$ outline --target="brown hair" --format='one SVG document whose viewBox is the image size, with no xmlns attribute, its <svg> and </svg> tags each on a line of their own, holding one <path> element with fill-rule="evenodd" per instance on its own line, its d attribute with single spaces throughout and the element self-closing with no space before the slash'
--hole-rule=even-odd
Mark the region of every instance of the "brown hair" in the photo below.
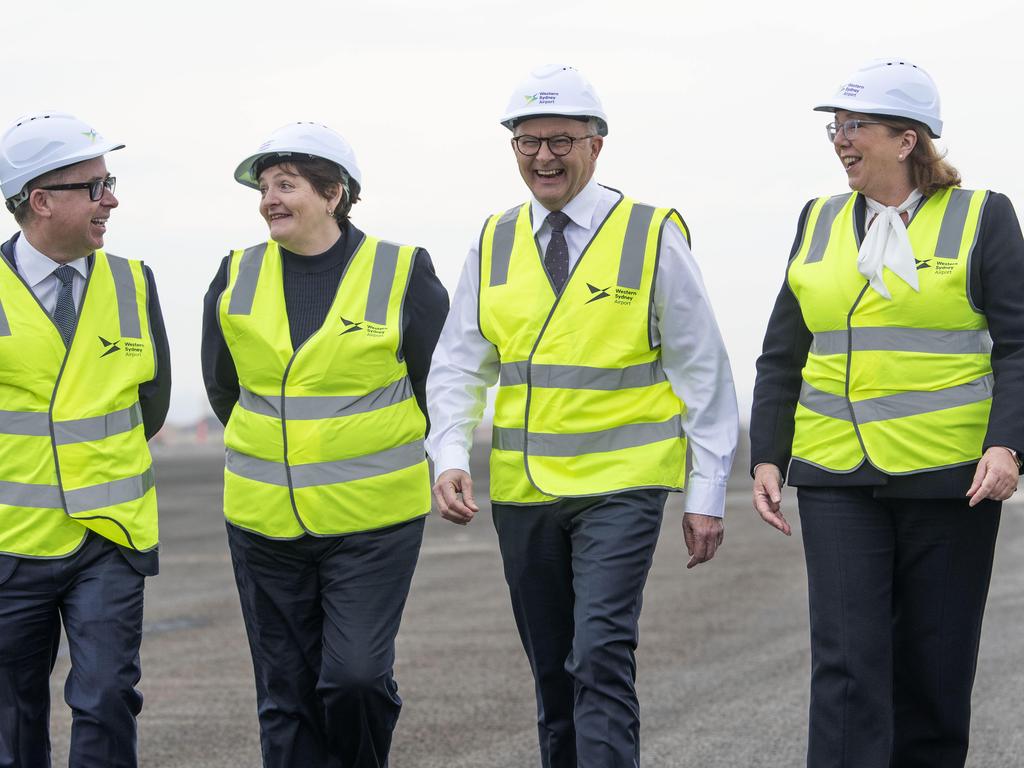
<svg viewBox="0 0 1024 768">
<path fill-rule="evenodd" d="M 286 165 L 309 183 L 320 196 L 328 200 L 335 194 L 339 185 L 343 190 L 343 198 L 333 212 L 339 227 L 343 228 L 348 220 L 352 205 L 359 201 L 360 185 L 339 165 L 329 160 L 311 155 L 270 155 L 258 161 L 252 173 L 257 180 L 265 170 L 276 165 Z"/>
<path fill-rule="evenodd" d="M 914 185 L 924 196 L 930 196 L 944 189 L 960 185 L 962 181 L 959 171 L 945 160 L 945 153 L 940 154 L 931 139 L 927 128 L 919 122 L 902 118 L 885 116 L 880 118 L 880 122 L 895 134 L 908 130 L 914 131 L 917 137 L 917 141 L 909 156 L 911 176 Z"/>
</svg>

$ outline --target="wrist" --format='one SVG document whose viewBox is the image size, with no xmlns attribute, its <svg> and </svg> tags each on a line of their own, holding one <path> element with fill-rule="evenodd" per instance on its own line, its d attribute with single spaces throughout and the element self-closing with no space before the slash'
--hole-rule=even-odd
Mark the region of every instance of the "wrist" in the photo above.
<svg viewBox="0 0 1024 768">
<path fill-rule="evenodd" d="M 1024 464 L 1024 458 L 1023 460 L 1017 451 L 1013 449 L 1006 446 L 998 446 L 1009 453 L 1013 459 L 1019 472 Z"/>
</svg>

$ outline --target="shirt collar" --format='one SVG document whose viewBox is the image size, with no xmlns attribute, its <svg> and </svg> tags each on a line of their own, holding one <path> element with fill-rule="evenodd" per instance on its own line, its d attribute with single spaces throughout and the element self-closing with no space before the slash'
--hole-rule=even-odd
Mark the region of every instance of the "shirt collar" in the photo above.
<svg viewBox="0 0 1024 768">
<path fill-rule="evenodd" d="M 15 243 L 14 254 L 18 272 L 30 287 L 35 287 L 52 274 L 60 264 L 46 256 L 30 243 L 23 231 Z M 67 263 L 84 278 L 88 278 L 88 255 Z"/>
<path fill-rule="evenodd" d="M 592 177 L 585 187 L 564 206 L 562 210 L 574 224 L 586 230 L 592 229 L 594 215 L 600 199 L 601 189 L 597 182 Z M 531 201 L 533 224 L 533 234 L 537 234 L 551 211 L 544 207 L 536 198 L 532 196 Z"/>
</svg>

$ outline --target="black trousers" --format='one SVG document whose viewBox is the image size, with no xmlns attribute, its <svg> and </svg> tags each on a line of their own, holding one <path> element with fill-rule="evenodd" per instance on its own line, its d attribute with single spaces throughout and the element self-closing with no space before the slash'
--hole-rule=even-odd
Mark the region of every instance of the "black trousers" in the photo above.
<svg viewBox="0 0 1024 768">
<path fill-rule="evenodd" d="M 254 666 L 263 759 L 266 768 L 378 768 L 387 765 L 391 741 L 402 704 L 393 675 L 395 641 L 422 540 L 425 519 L 373 531 L 326 538 L 307 536 L 295 540 L 275 541 L 228 525 L 229 544 Z"/>
<path fill-rule="evenodd" d="M 72 661 L 63 695 L 73 714 L 69 763 L 70 768 L 134 768 L 137 764 L 137 717 L 142 707 L 142 695 L 135 689 L 141 675 L 139 651 L 142 637 L 144 576 L 134 569 L 114 544 L 91 532 L 77 551 L 67 557 L 52 559 L 3 558 L 0 580 L 0 768 L 47 768 L 51 765 L 49 731 L 50 690 L 49 679 L 58 650 L 62 621 Z"/>
<path fill-rule="evenodd" d="M 1000 502 L 986 501 L 971 509 L 965 499 L 876 499 L 870 487 L 799 487 L 798 498 L 808 575 L 812 664 L 808 768 L 963 768 L 968 747 L 972 689 L 1001 509 Z"/>
<path fill-rule="evenodd" d="M 638 626 L 644 585 L 654 556 L 667 492 L 643 490 L 585 499 L 567 499 L 546 505 L 520 506 L 493 504 L 493 515 L 517 627 L 535 679 L 541 761 L 543 768 L 636 768 L 640 762 L 639 705 L 635 689 Z"/>
</svg>

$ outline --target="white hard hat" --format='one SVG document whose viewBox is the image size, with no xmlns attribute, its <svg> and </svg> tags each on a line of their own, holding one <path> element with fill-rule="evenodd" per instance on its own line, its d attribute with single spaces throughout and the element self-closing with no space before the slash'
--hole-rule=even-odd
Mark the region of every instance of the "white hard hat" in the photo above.
<svg viewBox="0 0 1024 768">
<path fill-rule="evenodd" d="M 512 131 L 516 123 L 525 118 L 551 116 L 582 117 L 596 118 L 598 125 L 598 134 L 604 136 L 608 134 L 607 118 L 597 93 L 588 81 L 574 67 L 552 64 L 534 70 L 526 80 L 519 84 L 513 92 L 500 123 Z"/>
<path fill-rule="evenodd" d="M 29 182 L 50 171 L 95 158 L 125 146 L 108 141 L 89 125 L 69 114 L 60 112 L 45 112 L 21 117 L 10 126 L 0 139 L 0 189 L 7 202 L 8 209 L 12 211 L 29 197 L 24 189 Z"/>
<path fill-rule="evenodd" d="M 933 138 L 941 136 L 940 98 L 935 83 L 925 70 L 907 61 L 896 59 L 875 59 L 864 65 L 845 81 L 831 99 L 823 101 L 813 108 L 817 111 L 830 111 L 844 110 L 868 114 L 908 118 L 924 124 Z"/>
<path fill-rule="evenodd" d="M 284 126 L 274 131 L 267 140 L 260 145 L 257 152 L 251 155 L 239 164 L 233 176 L 240 184 L 259 189 L 258 179 L 254 175 L 254 170 L 258 160 L 268 156 L 279 155 L 287 156 L 293 154 L 313 156 L 325 159 L 338 164 L 362 188 L 361 173 L 352 147 L 340 134 L 323 125 L 310 122 L 296 122 Z"/>
</svg>

